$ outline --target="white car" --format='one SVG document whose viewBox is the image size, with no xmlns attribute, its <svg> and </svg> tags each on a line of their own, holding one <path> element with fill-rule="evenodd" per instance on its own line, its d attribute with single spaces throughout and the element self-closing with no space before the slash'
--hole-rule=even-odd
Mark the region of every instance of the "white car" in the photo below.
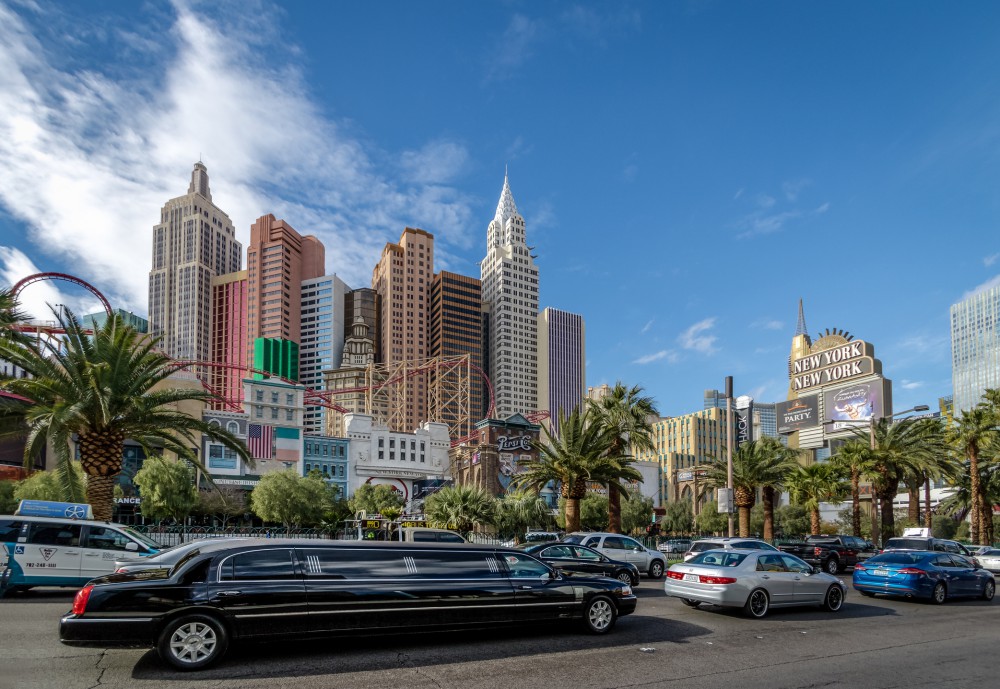
<svg viewBox="0 0 1000 689">
<path fill-rule="evenodd" d="M 561 541 L 587 546 L 596 550 L 611 559 L 630 563 L 636 566 L 639 571 L 645 573 L 652 579 L 661 579 L 665 570 L 665 556 L 656 550 L 649 549 L 635 539 L 621 534 L 577 532 L 566 536 Z"/>
<path fill-rule="evenodd" d="M 1000 573 L 1000 549 L 990 548 L 981 551 L 975 556 L 982 568 L 995 574 Z"/>
</svg>

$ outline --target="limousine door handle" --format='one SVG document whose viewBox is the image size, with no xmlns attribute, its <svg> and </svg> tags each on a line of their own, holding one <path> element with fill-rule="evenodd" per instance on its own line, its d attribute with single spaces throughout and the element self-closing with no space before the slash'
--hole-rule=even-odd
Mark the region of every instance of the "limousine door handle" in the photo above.
<svg viewBox="0 0 1000 689">
<path fill-rule="evenodd" d="M 534 586 L 530 585 L 521 585 L 520 584 L 519 589 L 524 590 L 531 590 L 535 588 Z"/>
<path fill-rule="evenodd" d="M 237 596 L 242 595 L 242 592 L 238 590 L 228 590 L 222 591 L 216 593 L 214 597 L 216 598 L 233 597 Z"/>
</svg>

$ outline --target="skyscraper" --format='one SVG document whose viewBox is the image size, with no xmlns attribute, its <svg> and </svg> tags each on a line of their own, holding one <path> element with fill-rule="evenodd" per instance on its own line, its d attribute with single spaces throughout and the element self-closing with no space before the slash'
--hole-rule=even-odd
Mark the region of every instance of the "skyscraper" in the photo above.
<svg viewBox="0 0 1000 689">
<path fill-rule="evenodd" d="M 481 281 L 477 279 L 442 270 L 434 275 L 431 290 L 429 329 L 430 346 L 428 354 L 432 357 L 460 357 L 468 354 L 470 364 L 479 369 L 483 367 L 482 344 Z M 483 419 L 483 381 L 477 371 L 470 366 L 464 371 L 440 369 L 430 372 L 434 378 L 448 376 L 460 386 L 452 390 L 455 394 L 442 397 L 441 417 L 433 419 L 448 424 L 453 437 L 462 438 L 472 434 L 475 423 Z M 467 397 L 462 394 L 461 383 L 468 379 Z"/>
<path fill-rule="evenodd" d="M 381 303 L 381 361 L 394 378 L 396 373 L 406 376 L 404 381 L 392 386 L 393 400 L 390 404 L 390 425 L 393 431 L 411 432 L 427 419 L 426 405 L 427 387 L 427 373 L 409 375 L 409 369 L 420 365 L 428 356 L 429 345 L 428 328 L 431 284 L 434 272 L 434 236 L 424 230 L 406 227 L 398 244 L 386 243 L 379 262 L 373 270 L 372 287 L 378 293 Z"/>
<path fill-rule="evenodd" d="M 344 345 L 344 311 L 345 294 L 350 288 L 335 274 L 304 280 L 301 285 L 300 382 L 309 389 L 324 390 L 324 372 L 340 366 Z M 313 435 L 324 434 L 326 408 L 319 406 L 306 406 L 304 419 L 305 433 Z"/>
<path fill-rule="evenodd" d="M 152 336 L 161 338 L 160 347 L 169 356 L 180 359 L 207 361 L 211 356 L 211 279 L 216 276 L 239 271 L 242 265 L 242 246 L 236 239 L 233 225 L 228 215 L 213 203 L 206 166 L 199 161 L 194 166 L 187 194 L 167 201 L 161 210 L 161 220 L 153 229 L 152 269 L 149 274 L 149 325 Z"/>
<path fill-rule="evenodd" d="M 538 369 L 539 373 L 538 396 L 539 409 L 550 411 L 551 426 L 557 429 L 560 416 L 565 417 L 582 404 L 586 393 L 585 368 L 585 328 L 582 316 L 552 308 L 546 308 L 538 317 Z"/>
<path fill-rule="evenodd" d="M 228 402 L 213 401 L 212 406 L 217 410 L 232 409 L 234 405 L 242 407 L 245 371 L 228 366 L 245 367 L 248 361 L 247 300 L 247 271 L 243 270 L 212 278 L 212 362 L 225 365 L 213 368 L 211 375 L 212 388 Z"/>
<path fill-rule="evenodd" d="M 325 275 L 325 249 L 322 243 L 312 235 L 302 236 L 288 223 L 269 214 L 261 217 L 251 226 L 251 238 L 247 254 L 248 292 L 248 354 L 252 356 L 255 351 L 254 341 L 260 338 L 289 342 L 299 346 L 301 339 L 301 299 L 302 282 Z M 277 346 L 282 352 L 296 349 L 273 342 L 271 346 L 255 348 L 259 352 L 272 352 Z M 298 369 L 297 361 L 285 370 Z"/>
<path fill-rule="evenodd" d="M 985 389 L 1000 387 L 1000 285 L 977 293 L 950 307 L 953 384 L 953 413 L 968 411 L 981 402 Z"/>
<path fill-rule="evenodd" d="M 486 309 L 489 375 L 494 389 L 497 418 L 504 419 L 516 413 L 538 410 L 538 274 L 530 248 L 526 243 L 524 218 L 518 213 L 506 174 L 495 216 L 487 229 L 487 254 L 480 264 L 483 301 L 489 305 Z"/>
</svg>

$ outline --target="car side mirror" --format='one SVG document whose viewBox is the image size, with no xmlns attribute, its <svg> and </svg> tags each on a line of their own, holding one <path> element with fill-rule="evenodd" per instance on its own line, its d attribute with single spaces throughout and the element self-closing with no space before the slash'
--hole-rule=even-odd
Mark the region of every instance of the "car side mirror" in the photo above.
<svg viewBox="0 0 1000 689">
<path fill-rule="evenodd" d="M 134 543 L 136 542 L 131 542 L 126 543 L 125 548 L 126 551 L 134 552 L 138 551 L 138 544 Z"/>
<path fill-rule="evenodd" d="M 821 567 L 815 566 L 810 570 L 804 573 L 807 575 L 818 574 L 822 572 L 822 571 Z"/>
<path fill-rule="evenodd" d="M 542 582 L 547 582 L 559 579 L 560 577 L 558 571 L 552 570 L 554 571 L 549 571 L 541 575 L 540 578 Z"/>
</svg>

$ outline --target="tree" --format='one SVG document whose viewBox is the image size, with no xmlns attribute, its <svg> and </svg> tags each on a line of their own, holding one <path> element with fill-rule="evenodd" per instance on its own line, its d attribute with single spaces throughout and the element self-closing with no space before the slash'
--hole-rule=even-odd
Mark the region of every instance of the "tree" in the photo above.
<svg viewBox="0 0 1000 689">
<path fill-rule="evenodd" d="M 777 533 L 782 537 L 787 539 L 804 535 L 811 529 L 811 523 L 810 516 L 805 508 L 800 505 L 791 504 L 778 507 L 775 511 L 775 520 Z"/>
<path fill-rule="evenodd" d="M 494 520 L 496 499 L 480 486 L 460 485 L 442 488 L 426 498 L 424 505 L 425 516 L 432 525 L 456 530 L 462 533 L 469 533 L 477 526 L 492 524 Z"/>
<path fill-rule="evenodd" d="M 980 470 L 979 463 L 981 450 L 995 436 L 996 418 L 988 407 L 981 405 L 961 413 L 954 424 L 948 429 L 948 439 L 959 452 L 968 462 L 968 475 L 970 479 L 970 506 L 971 518 L 970 531 L 972 540 L 977 543 L 980 541 L 982 509 L 982 497 L 980 485 Z"/>
<path fill-rule="evenodd" d="M 283 524 L 287 530 L 320 523 L 323 518 L 328 497 L 327 486 L 323 480 L 312 477 L 301 477 L 292 468 L 284 471 L 265 474 L 252 492 L 250 498 L 251 510 L 264 521 Z"/>
<path fill-rule="evenodd" d="M 739 513 L 739 535 L 747 538 L 750 534 L 750 512 L 756 501 L 756 490 L 765 485 L 773 487 L 780 485 L 786 473 L 795 465 L 790 461 L 787 449 L 770 439 L 743 442 L 733 454 L 733 481 L 734 495 L 733 502 Z M 728 464 L 726 458 L 714 458 L 706 468 L 705 486 L 718 489 L 726 487 L 728 482 Z M 765 529 L 767 526 L 767 516 L 765 512 Z M 771 529 L 773 539 L 773 525 Z"/>
<path fill-rule="evenodd" d="M 609 508 L 607 496 L 594 492 L 588 492 L 584 498 L 580 501 L 580 528 L 589 531 L 608 531 Z"/>
<path fill-rule="evenodd" d="M 4 480 L 0 482 L 0 514 L 11 514 L 16 510 L 18 503 L 14 496 L 16 485 L 15 481 Z"/>
<path fill-rule="evenodd" d="M 782 444 L 778 439 L 765 436 L 758 440 L 755 450 L 759 455 L 759 460 L 761 467 L 759 478 L 763 508 L 762 532 L 764 540 L 773 541 L 774 535 L 775 517 L 774 513 L 776 496 L 784 487 L 784 482 L 789 473 L 795 470 L 797 466 L 798 451 Z"/>
<path fill-rule="evenodd" d="M 580 527 L 580 501 L 587 495 L 587 484 L 606 467 L 607 463 L 617 460 L 606 455 L 610 442 L 609 433 L 597 423 L 591 423 L 591 406 L 584 411 L 575 409 L 559 423 L 558 436 L 553 435 L 546 427 L 542 426 L 546 444 L 537 446 L 539 453 L 538 459 L 529 460 L 522 463 L 523 470 L 513 478 L 512 484 L 516 490 L 524 488 L 538 492 L 552 481 L 558 484 L 565 503 L 565 528 L 569 531 L 578 531 Z"/>
<path fill-rule="evenodd" d="M 63 502 L 72 502 L 72 496 L 67 496 L 64 491 L 64 486 L 55 471 L 36 471 L 29 476 L 16 483 L 13 492 L 13 496 L 16 502 L 23 500 L 37 500 Z M 86 481 L 78 462 L 73 462 L 71 470 L 74 474 L 76 480 L 82 484 Z"/>
<path fill-rule="evenodd" d="M 227 528 L 229 520 L 243 516 L 248 511 L 247 494 L 241 487 L 227 484 L 214 486 L 199 490 L 196 510 L 199 514 L 220 518 L 223 528 Z"/>
<path fill-rule="evenodd" d="M 22 311 L 16 297 L 10 289 L 0 289 L 0 338 L 16 344 L 25 344 L 30 340 L 27 336 L 16 329 L 17 325 L 29 319 L 28 315 Z"/>
<path fill-rule="evenodd" d="M 666 533 L 673 536 L 686 535 L 692 532 L 694 525 L 694 517 L 690 501 L 685 500 L 669 502 L 666 506 L 664 515 L 661 521 L 661 530 Z"/>
<path fill-rule="evenodd" d="M 820 514 L 820 503 L 838 501 L 846 494 L 847 488 L 837 467 L 827 463 L 815 463 L 805 466 L 799 466 L 796 471 L 789 475 L 787 483 L 792 499 L 809 511 L 811 519 L 811 535 L 817 535 L 822 534 Z"/>
<path fill-rule="evenodd" d="M 653 398 L 642 395 L 644 389 L 640 386 L 627 387 L 619 380 L 608 394 L 599 400 L 587 399 L 588 407 L 592 410 L 595 422 L 609 434 L 610 440 L 606 455 L 612 460 L 608 466 L 611 480 L 608 485 L 609 532 L 620 533 L 622 528 L 621 491 L 618 481 L 628 479 L 625 471 L 633 461 L 632 451 L 649 451 L 655 449 L 651 419 L 658 415 Z"/>
<path fill-rule="evenodd" d="M 719 513 L 715 502 L 708 502 L 701 510 L 695 519 L 696 528 L 700 534 L 704 534 L 715 535 L 726 530 L 728 526 L 728 515 L 724 513 Z"/>
<path fill-rule="evenodd" d="M 391 486 L 383 484 L 375 485 L 366 483 L 355 490 L 354 495 L 349 502 L 352 512 L 356 514 L 363 511 L 369 514 L 384 514 L 386 510 L 401 509 L 405 501 L 401 493 L 395 490 Z"/>
<path fill-rule="evenodd" d="M 856 537 L 862 537 L 860 497 L 860 480 L 862 475 L 871 471 L 872 467 L 872 455 L 869 443 L 856 438 L 846 442 L 830 459 L 830 464 L 850 477 L 850 493 L 852 501 L 850 527 L 852 534 Z"/>
<path fill-rule="evenodd" d="M 552 512 L 545 500 L 536 494 L 529 491 L 514 491 L 507 493 L 496 501 L 494 523 L 499 534 L 506 537 L 518 539 L 528 531 L 536 528 L 544 530 L 551 528 L 553 521 Z"/>
<path fill-rule="evenodd" d="M 934 455 L 948 452 L 940 426 L 931 419 L 906 418 L 898 420 L 883 418 L 877 421 L 868 429 L 851 428 L 851 432 L 860 440 L 874 438 L 874 447 L 871 451 L 872 462 L 865 472 L 872 485 L 873 494 L 880 501 L 881 523 L 880 543 L 884 543 L 894 536 L 895 516 L 893 510 L 893 501 L 898 493 L 899 485 L 907 475 Z"/>
<path fill-rule="evenodd" d="M 76 499 L 83 496 L 84 488 L 70 469 L 72 457 L 71 444 L 75 435 L 82 468 L 87 475 L 86 496 L 98 521 L 112 519 L 114 480 L 121 471 L 124 442 L 129 437 L 142 446 L 148 457 L 168 451 L 201 467 L 194 449 L 202 445 L 202 434 L 220 442 L 252 465 L 246 446 L 230 432 L 179 411 L 176 404 L 190 400 L 209 401 L 215 396 L 203 390 L 170 388 L 168 379 L 177 369 L 176 363 L 157 349 L 158 341 L 137 332 L 115 313 L 90 335 L 69 310 L 54 311 L 65 336 L 62 340 L 38 339 L 21 346 L 0 338 L 0 357 L 25 370 L 31 377 L 0 380 L 0 388 L 33 401 L 29 406 L 0 405 L 0 417 L 22 419 L 28 428 L 24 454 L 26 466 L 46 444 L 56 456 L 56 473 L 64 487 L 65 494 Z"/>
<path fill-rule="evenodd" d="M 197 503 L 198 495 L 194 482 L 194 473 L 182 462 L 156 456 L 145 459 L 141 468 L 132 480 L 138 488 L 142 499 L 141 510 L 145 517 L 159 521 L 171 519 L 181 522 L 189 515 Z"/>
<path fill-rule="evenodd" d="M 634 534 L 646 529 L 652 522 L 654 504 L 652 498 L 643 496 L 637 490 L 633 490 L 624 504 L 621 512 L 623 533 Z"/>
</svg>

